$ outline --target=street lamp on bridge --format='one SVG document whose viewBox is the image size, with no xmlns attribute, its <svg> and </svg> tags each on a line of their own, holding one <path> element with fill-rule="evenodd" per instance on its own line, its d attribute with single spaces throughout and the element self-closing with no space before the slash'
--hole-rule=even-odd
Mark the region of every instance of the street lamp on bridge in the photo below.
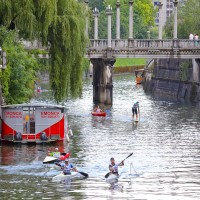
<svg viewBox="0 0 200 200">
<path fill-rule="evenodd" d="M 106 6 L 106 13 L 108 17 L 108 21 L 107 30 L 108 28 L 107 32 L 108 42 L 107 47 L 110 48 L 111 48 L 111 38 L 112 40 L 111 36 L 112 38 L 111 31 L 111 17 L 113 13 L 112 10 L 112 8 L 109 4 L 107 8 Z"/>
<path fill-rule="evenodd" d="M 99 11 L 96 7 L 93 9 L 94 23 L 94 39 L 97 40 L 98 40 L 98 23 Z"/>
</svg>

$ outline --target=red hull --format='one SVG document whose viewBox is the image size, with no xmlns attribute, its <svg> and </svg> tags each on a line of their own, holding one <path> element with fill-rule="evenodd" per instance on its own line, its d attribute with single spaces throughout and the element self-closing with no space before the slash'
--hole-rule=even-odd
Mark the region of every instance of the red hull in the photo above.
<svg viewBox="0 0 200 200">
<path fill-rule="evenodd" d="M 101 116 L 105 117 L 106 116 L 106 112 L 101 112 L 99 113 L 95 112 L 90 113 L 94 116 Z"/>
</svg>

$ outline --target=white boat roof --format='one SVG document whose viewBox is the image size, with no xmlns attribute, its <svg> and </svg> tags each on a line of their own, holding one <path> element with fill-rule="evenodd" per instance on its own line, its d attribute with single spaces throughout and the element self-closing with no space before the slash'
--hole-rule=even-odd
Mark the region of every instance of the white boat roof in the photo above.
<svg viewBox="0 0 200 200">
<path fill-rule="evenodd" d="M 60 108 L 65 108 L 65 106 L 50 104 L 44 103 L 26 103 L 22 104 L 18 104 L 6 105 L 0 106 L 2 108 L 12 108 L 27 107 L 34 107 L 49 108 L 58 108 L 62 109 Z"/>
</svg>

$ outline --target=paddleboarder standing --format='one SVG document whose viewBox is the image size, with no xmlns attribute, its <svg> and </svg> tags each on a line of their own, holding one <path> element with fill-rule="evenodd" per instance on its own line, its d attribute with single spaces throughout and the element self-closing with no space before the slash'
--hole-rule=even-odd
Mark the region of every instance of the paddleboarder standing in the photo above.
<svg viewBox="0 0 200 200">
<path fill-rule="evenodd" d="M 139 106 L 139 102 L 138 101 L 134 103 L 132 107 L 132 115 L 133 113 L 132 117 L 133 115 L 133 121 L 134 119 L 134 114 L 136 114 L 136 121 L 138 121 L 138 114 L 140 113 Z"/>
<path fill-rule="evenodd" d="M 124 161 L 123 160 L 120 164 L 116 164 L 114 159 L 113 156 L 110 160 L 111 162 L 109 166 L 110 173 L 112 173 L 118 175 L 118 166 L 123 166 L 124 165 Z"/>
</svg>

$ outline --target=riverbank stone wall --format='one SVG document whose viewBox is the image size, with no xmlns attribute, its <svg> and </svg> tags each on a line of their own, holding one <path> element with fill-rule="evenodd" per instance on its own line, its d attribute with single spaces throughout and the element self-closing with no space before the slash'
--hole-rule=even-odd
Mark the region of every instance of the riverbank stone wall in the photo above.
<svg viewBox="0 0 200 200">
<path fill-rule="evenodd" d="M 192 60 L 180 59 L 161 59 L 159 60 L 155 60 L 153 70 L 149 71 L 148 68 L 146 73 L 145 80 L 143 83 L 143 87 L 146 92 L 150 93 L 154 96 L 165 100 L 180 101 L 186 101 L 199 102 L 200 104 L 200 82 L 194 81 L 193 78 L 193 73 L 194 75 L 193 69 Z"/>
</svg>

